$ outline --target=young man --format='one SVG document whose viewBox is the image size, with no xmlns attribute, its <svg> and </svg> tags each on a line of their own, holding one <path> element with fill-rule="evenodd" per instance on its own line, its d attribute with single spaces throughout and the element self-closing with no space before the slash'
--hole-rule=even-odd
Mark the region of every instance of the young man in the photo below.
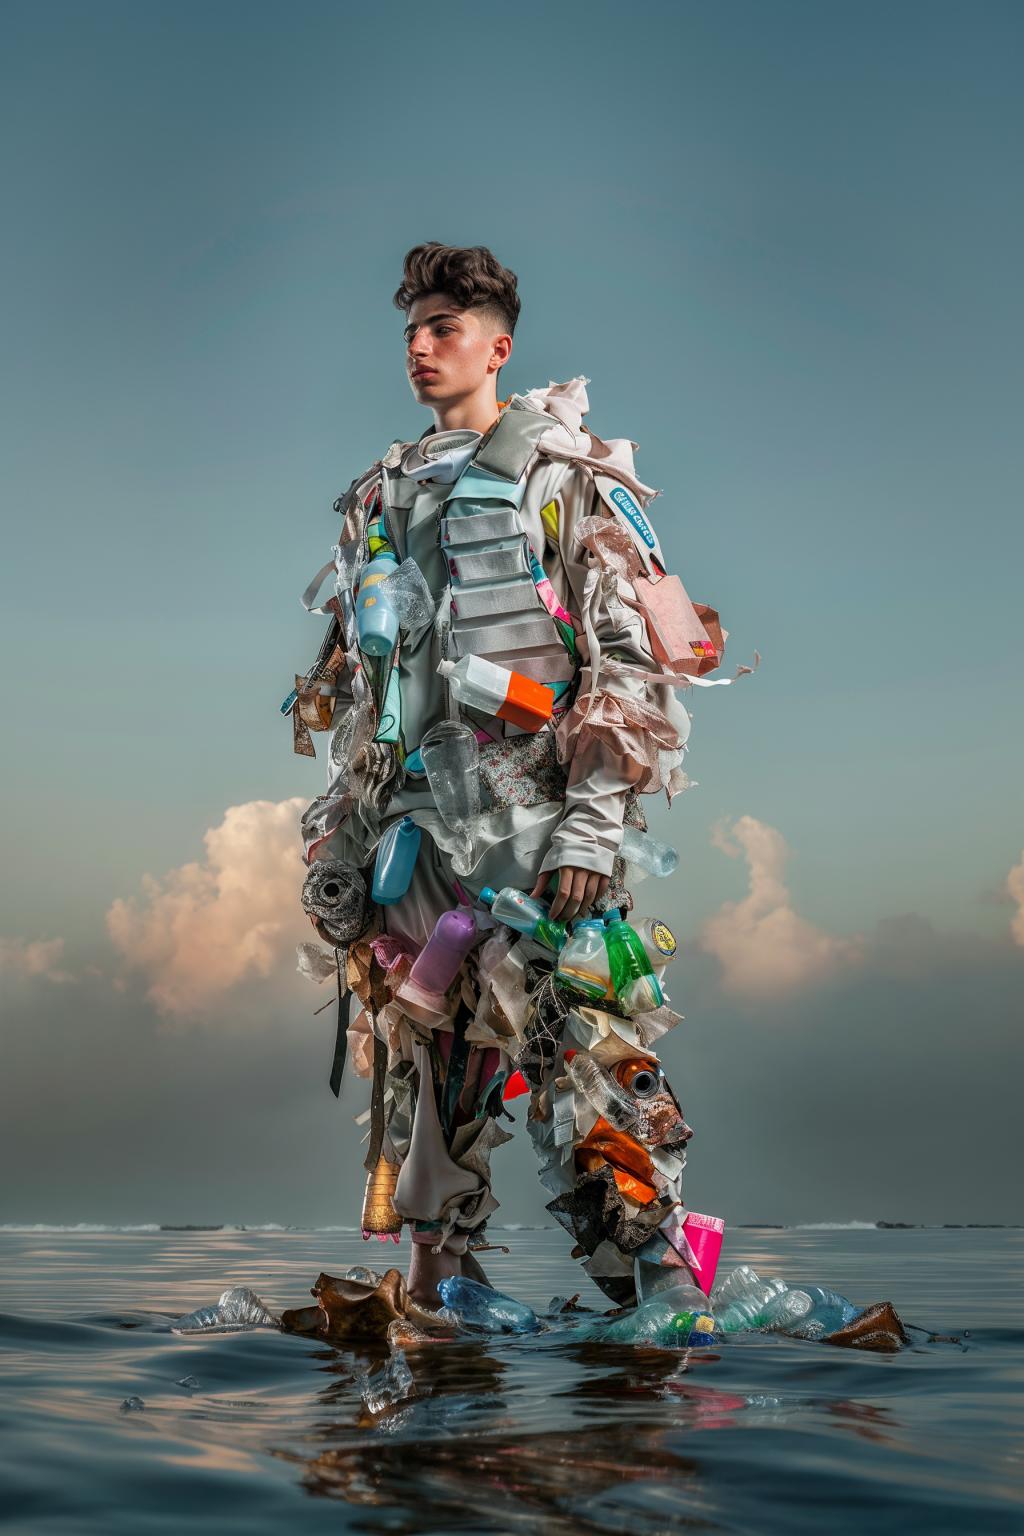
<svg viewBox="0 0 1024 1536">
<path fill-rule="evenodd" d="M 303 599 L 308 609 L 332 618 L 318 662 L 297 684 L 292 704 L 297 751 L 313 753 L 308 731 L 332 729 L 328 790 L 305 813 L 306 909 L 333 954 L 304 947 L 303 968 L 321 978 L 338 970 L 339 1000 L 349 988 L 359 1004 L 346 1032 L 355 1071 L 373 1079 L 363 1230 L 383 1235 L 411 1227 L 410 1295 L 434 1307 L 445 1275 L 484 1276 L 472 1254 L 497 1203 L 490 1190 L 489 1152 L 505 1141 L 503 1100 L 519 1067 L 533 1090 L 529 1120 L 556 1216 L 576 1238 L 593 1278 L 615 1299 L 633 1298 L 633 1256 L 677 1211 L 687 1129 L 650 1047 L 677 1018 L 667 1008 L 625 1009 L 610 983 L 600 1011 L 552 978 L 558 929 L 530 937 L 528 896 L 548 900 L 553 924 L 632 904 L 618 853 L 625 824 L 644 830 L 636 795 L 683 787 L 681 764 L 689 722 L 672 689 L 719 660 L 717 616 L 694 608 L 665 572 L 656 536 L 643 510 L 656 494 L 636 477 L 629 440 L 602 441 L 582 423 L 588 404 L 583 378 L 497 400 L 498 375 L 510 358 L 520 306 L 516 279 L 485 247 L 453 248 L 431 242 L 409 251 L 395 303 L 406 315 L 404 363 L 414 397 L 433 417 L 418 443 L 395 442 L 335 503 L 344 520 L 340 544 Z M 415 858 L 409 882 L 387 891 L 399 822 Z M 499 693 L 468 703 L 457 672 L 466 659 Z M 511 928 L 507 901 L 490 914 L 493 892 L 516 891 L 528 920 Z M 421 984 L 439 954 L 446 988 Z M 339 1003 L 339 1052 L 332 1084 L 337 1092 L 344 1047 Z M 335 594 L 316 608 L 316 593 L 330 575 Z M 432 958 L 409 973 L 430 940 Z"/>
</svg>

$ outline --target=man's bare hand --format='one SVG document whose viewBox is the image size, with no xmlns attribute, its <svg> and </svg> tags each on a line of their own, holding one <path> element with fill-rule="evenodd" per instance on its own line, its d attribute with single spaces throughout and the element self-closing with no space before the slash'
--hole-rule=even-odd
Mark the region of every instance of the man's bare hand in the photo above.
<svg viewBox="0 0 1024 1536">
<path fill-rule="evenodd" d="M 565 866 L 558 870 L 558 887 L 550 909 L 552 919 L 566 921 L 588 913 L 594 903 L 604 895 L 609 887 L 610 877 L 590 870 Z M 535 898 L 543 899 L 552 874 L 542 872 L 530 894 Z"/>
</svg>

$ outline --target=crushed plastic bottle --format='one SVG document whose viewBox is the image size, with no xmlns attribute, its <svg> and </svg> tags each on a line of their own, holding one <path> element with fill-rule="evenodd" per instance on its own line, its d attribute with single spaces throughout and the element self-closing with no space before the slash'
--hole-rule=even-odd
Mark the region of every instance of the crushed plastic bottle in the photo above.
<svg viewBox="0 0 1024 1536">
<path fill-rule="evenodd" d="M 686 1293 L 681 1290 L 658 1295 L 607 1323 L 596 1325 L 588 1331 L 589 1338 L 609 1343 L 681 1348 L 713 1344 L 719 1341 L 715 1318 L 708 1312 L 705 1297 L 703 1307 L 686 1306 Z"/>
<path fill-rule="evenodd" d="M 803 1287 L 791 1294 L 803 1296 L 807 1304 L 802 1314 L 788 1321 L 783 1330 L 792 1337 L 815 1340 L 820 1339 L 846 1326 L 861 1310 L 846 1298 L 831 1290 L 812 1285 Z"/>
<path fill-rule="evenodd" d="M 244 1287 L 235 1287 L 223 1292 L 216 1307 L 204 1307 L 176 1320 L 171 1326 L 174 1333 L 207 1332 L 228 1332 L 261 1326 L 278 1327 L 278 1319 L 251 1289 Z"/>
<path fill-rule="evenodd" d="M 636 1129 L 639 1117 L 635 1098 L 588 1054 L 578 1052 L 566 1066 L 566 1071 L 575 1088 L 587 1101 L 614 1129 L 630 1134 Z"/>
<path fill-rule="evenodd" d="M 662 878 L 669 876 L 677 869 L 679 858 L 677 850 L 638 829 L 626 826 L 624 830 L 619 852 L 624 861 L 647 874 Z"/>
<path fill-rule="evenodd" d="M 524 1334 L 538 1331 L 541 1325 L 531 1307 L 498 1291 L 467 1278 L 456 1276 L 438 1281 L 438 1290 L 444 1304 L 441 1314 L 443 1320 L 459 1326 L 477 1328 L 493 1333 L 507 1333 Z"/>
<path fill-rule="evenodd" d="M 419 567 L 413 559 L 406 559 L 383 578 L 378 591 L 383 600 L 390 604 L 397 616 L 400 628 L 408 632 L 413 632 L 433 623 L 436 611 L 436 604 L 429 587 Z"/>
<path fill-rule="evenodd" d="M 414 1377 L 401 1348 L 394 1347 L 389 1359 L 382 1369 L 371 1374 L 357 1376 L 357 1382 L 364 1405 L 370 1413 L 377 1414 L 414 1393 Z"/>
</svg>

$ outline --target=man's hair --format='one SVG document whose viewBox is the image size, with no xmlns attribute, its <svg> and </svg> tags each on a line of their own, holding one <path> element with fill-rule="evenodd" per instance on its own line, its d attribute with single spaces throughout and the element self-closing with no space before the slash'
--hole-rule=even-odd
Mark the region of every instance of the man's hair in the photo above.
<svg viewBox="0 0 1024 1536">
<path fill-rule="evenodd" d="M 411 248 L 404 258 L 403 281 L 394 296 L 394 305 L 408 314 L 415 300 L 431 293 L 444 293 L 461 309 L 486 310 L 503 331 L 513 336 L 521 305 L 517 290 L 517 275 L 501 265 L 486 246 L 477 246 L 466 248 L 450 247 L 438 242 L 430 242 Z"/>
</svg>

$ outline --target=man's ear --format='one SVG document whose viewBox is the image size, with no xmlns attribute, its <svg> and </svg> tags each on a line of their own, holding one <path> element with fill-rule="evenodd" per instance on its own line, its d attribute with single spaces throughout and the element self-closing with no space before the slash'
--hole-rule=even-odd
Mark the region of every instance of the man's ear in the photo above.
<svg viewBox="0 0 1024 1536">
<path fill-rule="evenodd" d="M 498 371 L 507 362 L 512 350 L 513 345 L 511 335 L 502 334 L 495 337 L 492 344 L 492 351 L 489 362 L 489 371 Z"/>
</svg>

